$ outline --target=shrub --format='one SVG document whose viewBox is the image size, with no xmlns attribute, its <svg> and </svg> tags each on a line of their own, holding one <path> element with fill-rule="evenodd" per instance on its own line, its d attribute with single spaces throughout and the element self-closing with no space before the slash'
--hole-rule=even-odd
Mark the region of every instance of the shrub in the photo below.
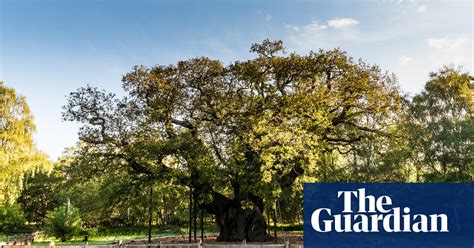
<svg viewBox="0 0 474 248">
<path fill-rule="evenodd" d="M 67 210 L 67 205 L 62 206 L 57 208 L 52 211 L 48 212 L 47 216 L 45 220 L 45 230 L 48 234 L 53 236 L 57 238 L 62 242 L 69 240 L 81 233 L 82 227 L 82 221 L 79 212 L 77 208 L 71 207 L 69 213 Z"/>
<path fill-rule="evenodd" d="M 26 220 L 25 219 L 24 214 L 20 208 L 16 205 L 2 205 L 4 206 L 0 206 L 0 232 L 3 233 L 13 233 L 18 232 L 24 229 Z"/>
<path fill-rule="evenodd" d="M 79 235 L 83 237 L 83 241 L 89 241 L 90 238 L 94 236 L 97 236 L 98 232 L 98 229 L 96 228 L 90 227 L 88 228 L 84 228 L 80 231 Z"/>
</svg>

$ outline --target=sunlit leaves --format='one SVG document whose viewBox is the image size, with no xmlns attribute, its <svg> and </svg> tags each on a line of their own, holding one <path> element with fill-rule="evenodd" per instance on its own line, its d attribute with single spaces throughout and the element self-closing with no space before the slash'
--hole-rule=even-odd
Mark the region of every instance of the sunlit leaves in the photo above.
<svg viewBox="0 0 474 248">
<path fill-rule="evenodd" d="M 41 169 L 49 170 L 52 167 L 46 155 L 38 150 L 34 144 L 32 136 L 35 130 L 33 122 L 33 117 L 24 97 L 17 95 L 14 89 L 7 87 L 0 81 L 0 168 L 2 172 L 0 175 L 0 204 L 14 202 L 22 187 L 23 173 L 28 170 Z"/>
<path fill-rule="evenodd" d="M 406 125 L 406 129 L 410 136 L 410 144 L 414 149 L 412 160 L 416 167 L 420 169 L 426 180 L 445 181 L 471 181 L 473 177 L 472 170 L 474 163 L 474 121 L 473 117 L 474 109 L 474 92 L 473 79 L 470 75 L 451 68 L 445 67 L 436 73 L 432 73 L 430 81 L 426 85 L 424 91 L 414 97 L 410 110 L 410 115 Z"/>
</svg>

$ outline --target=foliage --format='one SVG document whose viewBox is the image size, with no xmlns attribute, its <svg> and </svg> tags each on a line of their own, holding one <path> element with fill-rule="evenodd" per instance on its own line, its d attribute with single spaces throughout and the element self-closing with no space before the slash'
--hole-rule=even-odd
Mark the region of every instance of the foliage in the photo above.
<svg viewBox="0 0 474 248">
<path fill-rule="evenodd" d="M 71 206 L 69 210 L 67 205 L 63 205 L 49 212 L 45 220 L 45 231 L 49 234 L 59 239 L 63 242 L 71 239 L 80 233 L 82 229 L 82 222 L 79 211 L 77 208 Z"/>
<path fill-rule="evenodd" d="M 425 87 L 424 91 L 414 97 L 409 110 L 409 117 L 404 127 L 408 134 L 409 146 L 412 150 L 410 158 L 417 171 L 418 179 L 424 178 L 425 181 L 472 181 L 474 177 L 474 117 L 474 77 L 453 68 L 445 67 L 438 72 L 431 74 L 431 78 Z"/>
<path fill-rule="evenodd" d="M 257 53 L 257 58 L 224 66 L 220 61 L 202 57 L 179 62 L 175 65 L 147 67 L 138 66 L 123 77 L 124 87 L 129 96 L 119 99 L 113 94 L 88 86 L 72 93 L 64 112 L 64 120 L 81 121 L 80 138 L 86 145 L 77 153 L 82 159 L 80 167 L 97 169 L 102 172 L 110 172 L 135 185 L 148 185 L 152 182 L 168 183 L 173 182 L 190 187 L 199 205 L 216 215 L 221 228 L 221 239 L 241 240 L 243 233 L 230 222 L 242 223 L 253 211 L 264 212 L 264 202 L 271 203 L 287 189 L 291 189 L 296 179 L 303 174 L 308 174 L 321 181 L 340 180 L 332 177 L 345 168 L 327 166 L 328 159 L 343 157 L 351 151 L 360 150 L 360 144 L 369 139 L 384 139 L 390 136 L 390 126 L 397 122 L 403 98 L 399 93 L 393 77 L 361 61 L 356 62 L 339 50 L 313 52 L 304 56 L 293 54 L 282 56 L 283 43 L 267 41 L 253 45 L 251 50 Z M 265 224 L 257 225 L 255 240 L 265 240 Z M 262 223 L 261 214 L 251 214 L 257 220 L 246 220 L 255 223 Z"/>
<path fill-rule="evenodd" d="M 46 155 L 36 149 L 32 139 L 32 135 L 35 129 L 33 122 L 33 117 L 24 97 L 17 95 L 14 89 L 7 87 L 0 81 L 0 164 L 2 171 L 0 175 L 0 204 L 10 204 L 14 202 L 18 195 L 22 186 L 23 173 L 28 170 L 39 168 L 44 168 L 48 169 L 51 165 Z"/>
<path fill-rule="evenodd" d="M 24 215 L 24 214 L 21 210 L 17 205 L 11 205 L 10 204 L 6 205 L 0 206 L 0 233 L 14 233 L 25 229 L 26 221 Z"/>
<path fill-rule="evenodd" d="M 83 228 L 79 233 L 79 235 L 84 237 L 84 241 L 89 241 L 90 239 L 98 234 L 98 229 L 96 228 Z"/>
<path fill-rule="evenodd" d="M 28 222 L 41 226 L 45 217 L 47 212 L 53 210 L 59 206 L 61 189 L 64 179 L 58 167 L 56 167 L 50 172 L 41 171 L 31 172 L 26 172 L 24 178 L 23 189 L 17 200 L 17 202 L 25 213 L 25 216 Z"/>
<path fill-rule="evenodd" d="M 153 187 L 153 202 L 156 224 L 165 225 L 173 222 L 181 224 L 186 223 L 187 217 L 187 204 L 186 190 L 181 186 L 170 183 L 162 182 L 155 184 L 151 184 L 139 178 L 130 177 L 129 172 L 121 169 L 120 164 L 116 164 L 116 170 L 103 169 L 105 162 L 99 159 L 94 154 L 79 156 L 84 150 L 91 148 L 80 144 L 75 148 L 70 150 L 71 154 L 67 154 L 60 159 L 57 165 L 64 177 L 60 192 L 55 194 L 62 199 L 70 198 L 74 206 L 81 209 L 81 216 L 86 226 L 139 226 L 148 223 L 149 187 Z"/>
</svg>

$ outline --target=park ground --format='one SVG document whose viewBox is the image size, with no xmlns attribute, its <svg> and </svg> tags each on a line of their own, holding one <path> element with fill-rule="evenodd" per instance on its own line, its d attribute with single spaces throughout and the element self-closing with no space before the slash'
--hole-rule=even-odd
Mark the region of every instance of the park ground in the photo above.
<svg viewBox="0 0 474 248">
<path fill-rule="evenodd" d="M 51 242 L 55 242 L 56 245 L 85 245 L 83 244 L 98 245 L 113 244 L 120 241 L 138 243 L 147 243 L 148 231 L 147 227 L 118 227 L 116 228 L 99 228 L 96 234 L 87 241 L 84 240 L 84 237 L 78 236 L 74 237 L 71 241 L 61 242 L 56 238 L 49 236 L 39 236 L 31 245 L 45 245 Z M 189 230 L 187 226 L 168 226 L 159 228 L 155 227 L 152 228 L 152 232 L 153 242 L 160 240 L 163 242 L 187 242 L 188 240 Z M 297 241 L 302 239 L 302 225 L 278 224 L 277 227 L 277 236 L 278 240 L 291 239 Z M 219 228 L 215 226 L 204 227 L 204 241 L 214 241 L 219 232 Z M 7 235 L 0 232 L 0 242 L 7 242 L 8 240 L 13 238 L 13 235 Z M 200 236 L 200 231 L 198 228 L 197 233 L 197 240 Z M 273 235 L 273 228 L 270 233 Z"/>
</svg>

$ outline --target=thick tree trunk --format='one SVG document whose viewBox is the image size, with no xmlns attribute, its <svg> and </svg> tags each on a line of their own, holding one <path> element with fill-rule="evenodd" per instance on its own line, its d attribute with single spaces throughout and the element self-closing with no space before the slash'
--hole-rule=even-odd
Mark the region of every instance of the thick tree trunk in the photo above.
<svg viewBox="0 0 474 248">
<path fill-rule="evenodd" d="M 220 229 L 220 234 L 216 241 L 224 241 L 229 242 L 246 240 L 249 242 L 262 242 L 271 241 L 272 237 L 267 232 L 267 224 L 262 214 L 262 212 L 258 206 L 256 206 L 252 209 L 243 209 L 239 200 L 229 199 L 219 193 L 213 192 L 213 202 L 207 207 L 207 211 L 215 215 L 216 217 L 216 221 Z"/>
<path fill-rule="evenodd" d="M 253 211 L 249 209 L 244 209 L 240 208 L 229 208 L 225 213 L 216 216 L 217 218 L 217 222 L 220 228 L 220 234 L 216 241 L 241 241 L 245 239 L 250 242 L 264 242 L 272 240 L 272 237 L 266 232 L 267 225 L 258 207 L 254 207 Z"/>
</svg>

